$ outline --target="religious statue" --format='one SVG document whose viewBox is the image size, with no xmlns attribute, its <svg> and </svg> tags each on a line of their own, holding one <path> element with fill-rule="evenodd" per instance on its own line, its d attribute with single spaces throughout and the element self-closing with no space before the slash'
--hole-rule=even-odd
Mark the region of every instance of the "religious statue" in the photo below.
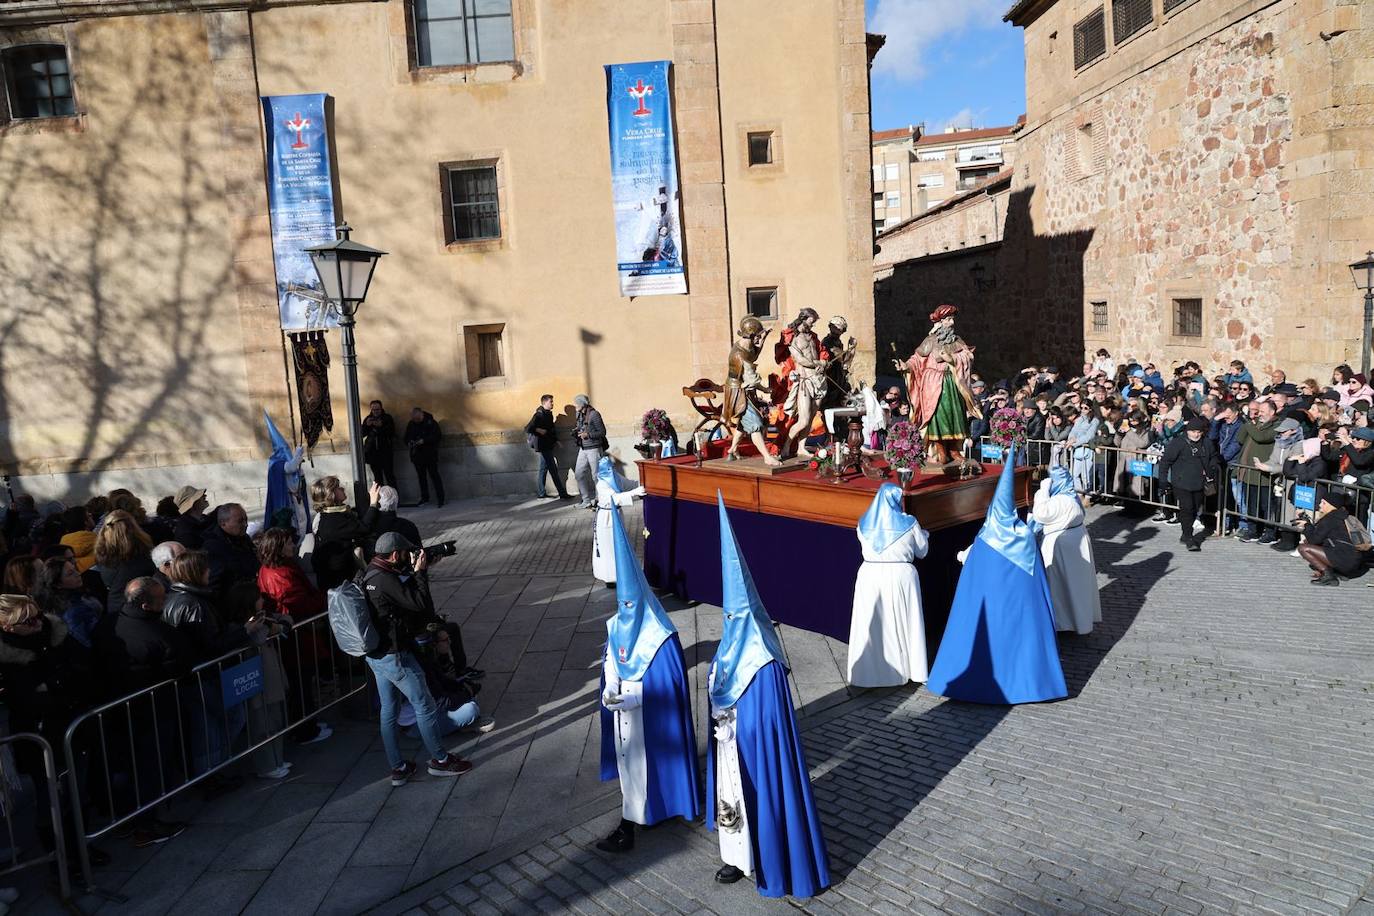
<svg viewBox="0 0 1374 916">
<path fill-rule="evenodd" d="M 951 444 L 955 455 L 968 436 L 970 418 L 980 418 L 982 413 L 971 392 L 970 375 L 974 349 L 965 343 L 953 328 L 958 309 L 951 305 L 940 305 L 930 316 L 933 328 L 909 359 L 893 361 L 897 370 L 904 373 L 912 411 L 912 422 L 921 430 L 933 463 L 943 465 L 951 462 Z"/>
<path fill-rule="evenodd" d="M 857 351 L 857 342 L 851 335 L 846 342 L 843 336 L 848 330 L 847 320 L 842 316 L 835 316 L 828 321 L 828 334 L 821 340 L 822 356 L 829 360 L 826 370 L 826 389 L 821 405 L 822 410 L 841 407 L 854 392 L 848 374 L 849 367 Z M 829 431 L 838 435 L 838 429 Z"/>
<path fill-rule="evenodd" d="M 790 374 L 791 382 L 783 411 L 794 421 L 787 438 L 784 454 L 809 458 L 813 455 L 805 448 L 805 439 L 810 433 L 812 422 L 827 389 L 826 372 L 829 361 L 822 355 L 820 341 L 812 329 L 820 316 L 814 309 L 803 308 L 789 327 L 792 332 L 788 350 L 794 366 Z"/>
<path fill-rule="evenodd" d="M 738 445 L 744 433 L 748 435 L 767 465 L 775 466 L 781 463 L 767 449 L 765 437 L 767 407 L 761 396 L 769 390 L 757 371 L 757 360 L 767 334 L 760 320 L 752 316 L 746 316 L 740 320 L 737 332 L 737 343 L 731 348 L 723 401 L 722 416 L 731 436 L 727 460 L 738 460 Z"/>
</svg>

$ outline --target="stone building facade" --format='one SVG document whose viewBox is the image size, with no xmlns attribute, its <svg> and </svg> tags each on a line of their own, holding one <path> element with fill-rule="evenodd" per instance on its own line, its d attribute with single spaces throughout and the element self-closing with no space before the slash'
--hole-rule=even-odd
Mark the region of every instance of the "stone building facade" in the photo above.
<svg viewBox="0 0 1374 916">
<path fill-rule="evenodd" d="M 655 0 L 632 13 L 610 0 L 498 0 L 452 5 L 464 17 L 481 7 L 483 39 L 504 50 L 468 64 L 429 66 L 413 0 L 374 2 L 146 0 L 8 0 L 0 4 L 0 67 L 12 105 L 0 107 L 0 468 L 36 494 L 63 498 L 124 485 L 152 497 L 190 481 L 252 504 L 263 484 L 264 408 L 286 429 L 295 427 L 294 381 L 278 322 L 259 96 L 328 92 L 339 216 L 354 227 L 354 239 L 387 250 L 358 321 L 361 397 L 382 399 L 401 422 L 416 403 L 433 412 L 446 430 L 440 465 L 454 495 L 532 491 L 534 459 L 521 431 L 542 393 L 553 393 L 560 410 L 585 391 L 609 422 L 614 454 L 632 473 L 638 418 L 647 407 L 665 407 L 686 433 L 695 421 L 681 387 L 723 374 L 734 325 L 762 289 L 774 291 L 774 323 L 806 304 L 847 315 L 869 372 L 873 361 L 868 73 L 870 43 L 861 0 L 798 0 L 781 19 L 763 0 Z M 623 299 L 615 267 L 604 64 L 670 59 L 689 294 Z M 450 165 L 495 162 L 501 236 L 476 245 L 449 239 L 441 184 Z M 337 333 L 330 332 L 334 428 L 319 441 L 313 473 L 348 472 L 346 412 Z M 41 112 L 18 81 L 49 51 L 43 77 L 63 101 Z M 474 333 L 497 335 L 499 373 L 474 373 Z M 772 162 L 751 165 L 747 138 L 764 131 L 772 138 Z M 414 481 L 403 452 L 396 455 L 404 496 Z"/>
<path fill-rule="evenodd" d="M 1239 357 L 1255 368 L 1284 367 L 1291 377 L 1327 377 L 1338 363 L 1359 364 L 1363 309 L 1348 268 L 1374 241 L 1374 4 L 1341 0 L 1022 0 L 1007 17 L 1025 30 L 1028 122 L 1020 133 L 1001 241 L 988 250 L 990 286 L 970 291 L 965 317 L 986 314 L 990 328 L 1014 328 L 1006 367 L 1049 361 L 1076 366 L 1086 350 L 1105 347 L 1115 355 L 1176 365 L 1190 358 L 1213 368 Z M 915 253 L 879 282 L 880 311 L 900 307 L 950 268 Z"/>
</svg>

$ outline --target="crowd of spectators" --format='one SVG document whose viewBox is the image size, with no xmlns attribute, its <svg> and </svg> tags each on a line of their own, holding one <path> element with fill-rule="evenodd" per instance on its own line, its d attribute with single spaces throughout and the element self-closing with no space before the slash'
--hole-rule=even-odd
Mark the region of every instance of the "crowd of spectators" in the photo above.
<svg viewBox="0 0 1374 916">
<path fill-rule="evenodd" d="M 418 545 L 419 531 L 398 514 L 396 490 L 374 485 L 361 515 L 348 506 L 338 478 L 326 476 L 312 487 L 318 521 L 303 545 L 291 526 L 251 530 L 245 507 L 231 502 L 211 508 L 204 489 L 188 486 L 160 500 L 151 517 L 135 494 L 120 489 L 73 507 L 54 502 L 41 506 L 26 494 L 12 497 L 0 525 L 0 734 L 37 733 L 50 743 L 65 768 L 64 738 L 70 724 L 95 707 L 144 691 L 144 699 L 101 715 L 103 728 L 77 728 L 71 762 L 90 791 L 73 801 L 63 785 L 49 786 L 37 745 L 20 743 L 0 752 L 0 773 L 20 774 L 32 785 L 37 812 L 56 794 L 65 812 L 80 803 L 89 823 L 128 819 L 121 834 L 141 848 L 162 843 L 186 829 L 161 808 L 139 811 L 192 779 L 210 796 L 229 790 L 248 775 L 225 763 L 244 755 L 256 777 L 275 781 L 291 775 L 288 746 L 327 740 L 332 730 L 316 716 L 340 659 L 323 618 L 301 627 L 326 609 L 326 590 L 361 573 L 379 540 Z M 475 697 L 481 672 L 467 667 L 457 627 L 448 627 L 427 654 L 437 707 L 420 710 L 428 727 L 433 714 L 446 713 L 450 727 L 491 726 L 478 718 Z M 262 692 L 240 705 L 225 705 L 219 668 L 255 656 L 262 660 Z M 441 625 L 425 587 L 411 596 L 428 621 Z M 409 648 L 409 638 L 393 621 L 390 639 Z M 55 840 L 39 816 L 39 838 L 50 850 Z M 92 865 L 108 862 L 108 855 L 91 846 Z M 302 546 L 314 549 L 308 560 L 299 556 Z M 389 703 L 393 720 L 402 704 Z"/>
<path fill-rule="evenodd" d="M 1223 500 L 1229 529 L 1220 533 L 1309 559 L 1315 584 L 1334 585 L 1366 566 L 1370 491 L 1374 486 L 1374 431 L 1369 420 L 1374 394 L 1365 378 L 1345 364 L 1334 368 L 1328 383 L 1310 377 L 1293 382 L 1282 369 L 1268 369 L 1260 379 L 1239 359 L 1211 375 L 1193 360 L 1172 368 L 1167 380 L 1154 362 L 1117 361 L 1102 348 L 1071 378 L 1054 366 L 1028 367 L 1015 376 L 992 384 L 975 376 L 971 385 L 985 416 L 970 430 L 976 441 L 987 434 L 987 419 L 997 408 L 1016 407 L 1025 418 L 1031 462 L 1065 464 L 1085 502 L 1119 502 L 1125 512 L 1147 514 L 1153 509 L 1155 521 L 1180 521 L 1182 543 L 1195 552 L 1215 530 Z M 1318 563 L 1312 549 L 1325 551 Z"/>
</svg>

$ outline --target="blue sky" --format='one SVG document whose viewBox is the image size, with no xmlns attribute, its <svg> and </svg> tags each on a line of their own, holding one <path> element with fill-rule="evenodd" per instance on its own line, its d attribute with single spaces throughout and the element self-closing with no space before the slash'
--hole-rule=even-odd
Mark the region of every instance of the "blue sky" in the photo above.
<svg viewBox="0 0 1374 916">
<path fill-rule="evenodd" d="M 887 35 L 887 43 L 877 56 L 872 75 L 873 129 L 880 130 L 924 122 L 932 133 L 951 123 L 964 126 L 989 126 L 1011 124 L 1024 110 L 1024 55 L 1021 30 L 1001 20 L 1013 0 L 867 0 L 867 30 Z"/>
</svg>

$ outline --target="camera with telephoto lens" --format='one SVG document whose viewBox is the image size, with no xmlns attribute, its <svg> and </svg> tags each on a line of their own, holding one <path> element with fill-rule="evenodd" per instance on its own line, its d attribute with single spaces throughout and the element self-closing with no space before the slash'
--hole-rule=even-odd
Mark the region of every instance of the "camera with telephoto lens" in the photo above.
<svg viewBox="0 0 1374 916">
<path fill-rule="evenodd" d="M 421 549 L 427 560 L 431 562 L 446 557 L 452 556 L 456 554 L 456 541 L 451 540 L 430 545 L 425 546 Z"/>
</svg>

